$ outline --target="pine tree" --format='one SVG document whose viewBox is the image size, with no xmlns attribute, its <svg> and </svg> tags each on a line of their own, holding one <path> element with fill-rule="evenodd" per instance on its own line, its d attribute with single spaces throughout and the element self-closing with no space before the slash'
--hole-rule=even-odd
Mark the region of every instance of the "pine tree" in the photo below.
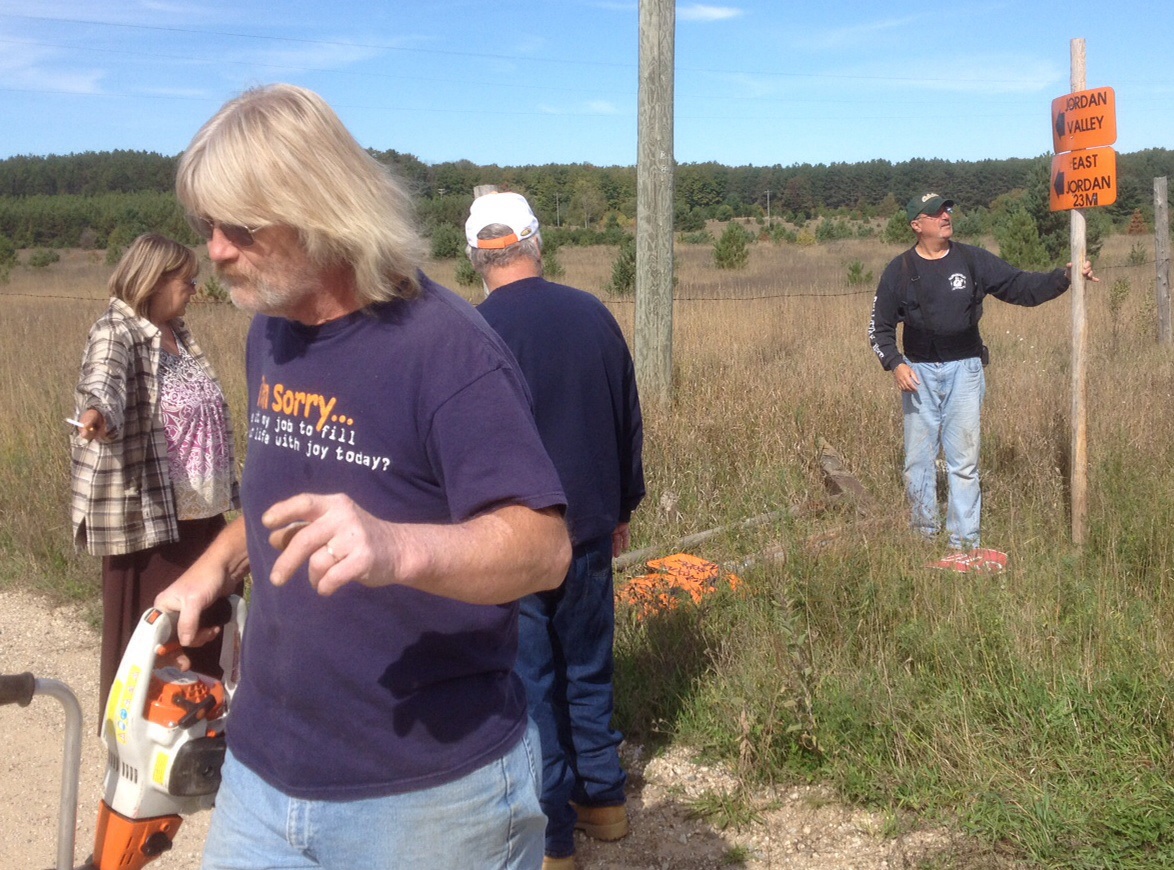
<svg viewBox="0 0 1174 870">
<path fill-rule="evenodd" d="M 0 235 L 0 283 L 6 283 L 10 277 L 11 270 L 18 260 L 18 256 L 16 247 L 6 236 Z"/>
<path fill-rule="evenodd" d="M 611 281 L 605 289 L 616 296 L 632 296 L 635 291 L 636 263 L 636 245 L 634 236 L 626 236 L 620 246 L 618 256 L 613 265 Z"/>
<path fill-rule="evenodd" d="M 995 234 L 1000 246 L 1000 257 L 1015 267 L 1030 270 L 1039 270 L 1051 266 L 1052 259 L 1040 238 L 1035 221 L 1025 208 L 1019 208 L 1012 212 L 1000 226 L 996 227 Z"/>
<path fill-rule="evenodd" d="M 715 244 L 714 249 L 714 260 L 717 268 L 733 270 L 742 269 L 747 265 L 749 257 L 748 240 L 748 232 L 739 225 L 731 222 Z"/>
<path fill-rule="evenodd" d="M 892 216 L 886 224 L 881 236 L 884 242 L 891 244 L 911 245 L 914 238 L 905 210 L 901 209 Z"/>
</svg>

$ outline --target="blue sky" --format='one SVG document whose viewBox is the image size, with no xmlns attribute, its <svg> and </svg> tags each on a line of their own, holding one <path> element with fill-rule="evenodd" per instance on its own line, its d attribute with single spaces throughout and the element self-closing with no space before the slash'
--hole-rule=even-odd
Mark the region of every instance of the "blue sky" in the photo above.
<svg viewBox="0 0 1174 870">
<path fill-rule="evenodd" d="M 177 154 L 221 103 L 252 85 L 285 80 L 319 91 L 365 146 L 409 152 L 430 163 L 461 159 L 505 165 L 557 163 L 635 164 L 637 149 L 638 9 L 637 0 L 538 0 L 523 5 L 476 0 L 200 0 L 0 0 L 0 157 L 128 149 Z M 678 161 L 761 165 L 939 158 L 954 160 L 1037 156 L 1051 150 L 1050 100 L 1070 91 L 1070 41 L 1082 37 L 1087 44 L 1087 87 L 1113 86 L 1117 94 L 1118 152 L 1174 146 L 1174 65 L 1167 54 L 1174 7 L 1170 2 L 1038 2 L 1034 0 L 903 4 L 777 0 L 717 1 L 677 5 L 675 97 L 675 155 Z"/>
</svg>

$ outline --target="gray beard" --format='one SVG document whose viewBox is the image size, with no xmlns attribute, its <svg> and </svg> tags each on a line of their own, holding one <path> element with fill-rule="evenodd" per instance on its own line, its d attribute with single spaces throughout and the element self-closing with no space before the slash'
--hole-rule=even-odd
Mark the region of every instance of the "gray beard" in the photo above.
<svg viewBox="0 0 1174 870">
<path fill-rule="evenodd" d="M 221 278 L 228 287 L 231 300 L 236 307 L 249 312 L 271 316 L 281 316 L 308 295 L 313 292 L 311 288 L 301 288 L 279 287 L 270 282 L 256 279 L 247 282 L 247 286 L 235 282 L 231 279 Z"/>
</svg>

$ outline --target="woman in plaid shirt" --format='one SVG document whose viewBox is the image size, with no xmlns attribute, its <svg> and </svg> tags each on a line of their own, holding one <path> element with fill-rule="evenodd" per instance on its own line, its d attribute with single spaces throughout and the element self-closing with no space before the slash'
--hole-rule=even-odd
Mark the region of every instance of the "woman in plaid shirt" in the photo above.
<svg viewBox="0 0 1174 870">
<path fill-rule="evenodd" d="M 109 279 L 110 305 L 90 330 L 76 391 L 77 431 L 72 441 L 72 523 L 75 546 L 102 558 L 103 621 L 100 704 L 103 710 L 119 662 L 138 620 L 157 595 L 193 562 L 225 525 L 224 512 L 240 507 L 228 407 L 215 373 L 181 318 L 194 293 L 199 261 L 189 248 L 161 235 L 147 233 L 132 243 Z M 196 671 L 220 676 L 218 642 L 188 652 Z"/>
</svg>

